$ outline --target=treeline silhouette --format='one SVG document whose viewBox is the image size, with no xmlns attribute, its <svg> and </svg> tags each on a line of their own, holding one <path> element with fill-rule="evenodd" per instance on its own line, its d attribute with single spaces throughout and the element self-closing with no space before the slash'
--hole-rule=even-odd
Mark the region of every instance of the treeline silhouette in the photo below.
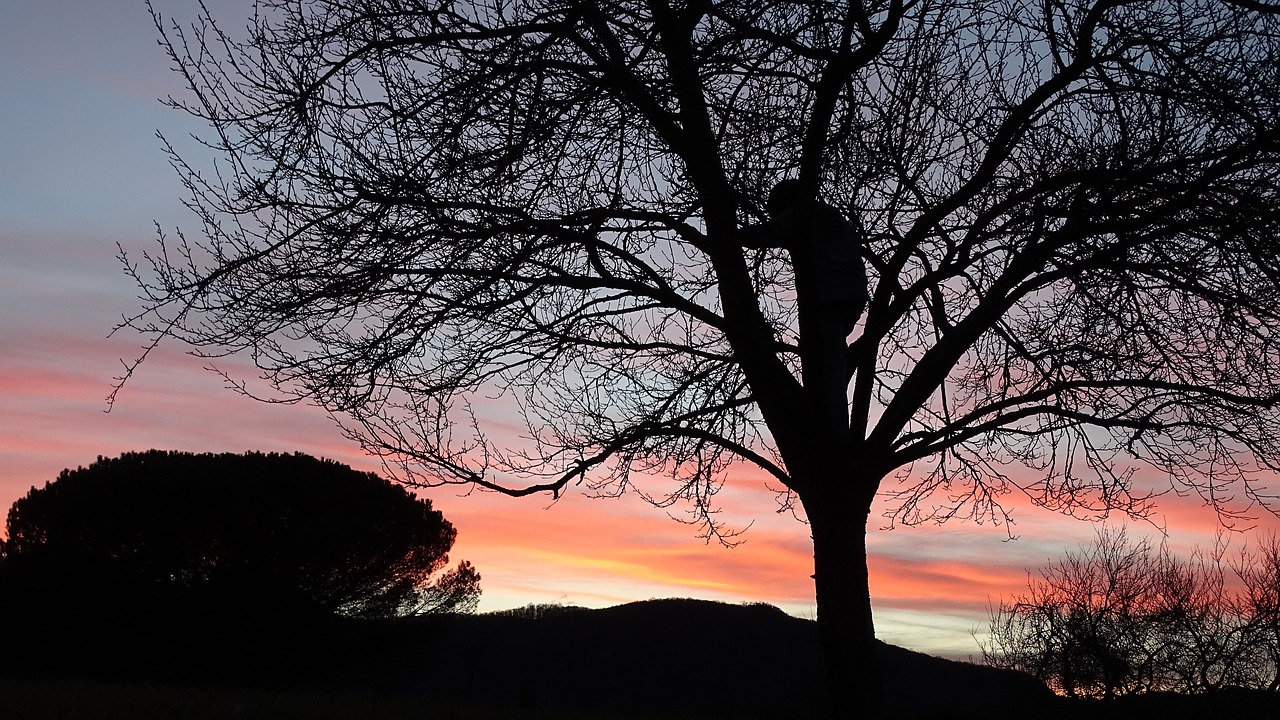
<svg viewBox="0 0 1280 720">
<path fill-rule="evenodd" d="M 119 679 L 277 682 L 381 671 L 371 653 L 395 657 L 394 636 L 405 637 L 404 621 L 419 616 L 473 611 L 479 598 L 479 574 L 466 561 L 447 569 L 456 531 L 430 503 L 377 476 L 301 454 L 203 454 L 153 451 L 127 454 L 64 473 L 15 502 L 6 518 L 6 539 L 0 546 L 0 630 L 5 638 L 4 669 L 27 674 L 79 674 Z"/>
</svg>

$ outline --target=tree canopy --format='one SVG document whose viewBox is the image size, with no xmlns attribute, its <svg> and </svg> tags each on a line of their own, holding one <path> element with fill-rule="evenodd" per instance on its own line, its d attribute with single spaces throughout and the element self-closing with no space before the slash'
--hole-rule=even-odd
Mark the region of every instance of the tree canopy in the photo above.
<svg viewBox="0 0 1280 720">
<path fill-rule="evenodd" d="M 446 571 L 456 531 L 430 503 L 377 476 L 301 454 L 196 454 L 152 451 L 99 459 L 89 466 L 70 470 L 15 502 L 7 515 L 7 540 L 0 545 L 5 592 L 15 596 L 69 593 L 75 603 L 88 592 L 95 604 L 116 610 L 166 605 L 233 616 L 288 614 L 374 617 L 473 610 L 479 598 L 479 574 L 465 561 Z"/>
<path fill-rule="evenodd" d="M 802 0 L 473 0 L 263 0 L 242 34 L 204 14 L 190 24 L 155 21 L 189 92 L 172 103 L 208 123 L 215 164 L 173 151 L 203 225 L 201 240 L 168 237 L 142 262 L 123 256 L 147 297 L 142 311 L 124 321 L 156 341 L 172 336 L 206 354 L 248 352 L 283 399 L 307 399 L 347 418 L 348 432 L 410 482 L 471 484 L 514 494 L 557 493 L 579 483 L 603 495 L 630 490 L 639 476 L 670 476 L 671 485 L 646 496 L 662 506 L 684 501 L 712 536 L 719 533 L 712 497 L 738 462 L 760 467 L 811 525 L 826 668 L 863 698 L 876 682 L 865 558 L 866 517 L 876 496 L 905 524 L 960 516 L 1006 523 L 1009 493 L 1072 515 L 1145 514 L 1161 488 L 1198 494 L 1226 516 L 1271 506 L 1270 474 L 1280 466 L 1280 365 L 1277 352 L 1280 204 L 1280 6 L 1252 0 L 900 0 L 841 2 Z M 861 236 L 871 289 L 866 311 L 843 340 L 845 372 L 832 372 L 830 324 L 803 271 L 823 206 L 835 208 Z M 797 180 L 792 247 L 743 246 L 743 227 L 764 223 L 768 190 L 781 179 Z M 491 407 L 497 398 L 519 410 L 522 429 Z"/>
</svg>

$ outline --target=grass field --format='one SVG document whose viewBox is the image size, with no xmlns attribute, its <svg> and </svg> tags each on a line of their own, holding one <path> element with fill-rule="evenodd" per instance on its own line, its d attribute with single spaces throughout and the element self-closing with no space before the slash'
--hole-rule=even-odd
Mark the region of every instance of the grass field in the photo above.
<svg viewBox="0 0 1280 720">
<path fill-rule="evenodd" d="M 659 716 L 538 712 L 535 708 L 529 710 L 431 704 L 427 699 L 369 693 L 302 690 L 285 691 L 227 688 L 191 688 L 118 684 L 85 680 L 28 680 L 0 679 L 0 720 L 508 720 L 659 720 Z M 662 715 L 660 720 L 686 720 L 679 716 Z"/>
</svg>

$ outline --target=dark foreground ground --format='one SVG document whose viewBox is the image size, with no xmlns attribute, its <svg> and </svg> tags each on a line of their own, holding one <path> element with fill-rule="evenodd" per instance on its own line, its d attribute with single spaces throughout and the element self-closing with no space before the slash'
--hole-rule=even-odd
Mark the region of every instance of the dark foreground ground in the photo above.
<svg viewBox="0 0 1280 720">
<path fill-rule="evenodd" d="M 597 610 L 550 611 L 536 618 L 486 615 L 435 621 L 291 623 L 250 624 L 220 620 L 189 627 L 176 620 L 160 630 L 123 623 L 97 629 L 64 625 L 62 634 L 20 626 L 5 634 L 0 665 L 0 720 L 152 718 L 357 719 L 487 720 L 495 718 L 586 720 L 743 720 L 808 717 L 817 692 L 818 658 L 815 625 L 765 605 L 739 606 L 689 600 L 661 600 Z M 1169 720 L 1216 718 L 1280 718 L 1280 695 L 1257 693 L 1225 693 L 1212 697 L 1151 696 L 1104 703 L 1073 703 L 1055 697 L 1035 680 L 1020 674 L 935 658 L 887 645 L 882 647 L 890 704 L 896 719 Z"/>
<path fill-rule="evenodd" d="M 693 716 L 620 713 L 538 711 L 484 704 L 457 705 L 416 697 L 374 692 L 327 690 L 316 688 L 294 689 L 172 687 L 87 680 L 0 680 L 0 720 L 466 720 L 701 720 Z"/>
</svg>

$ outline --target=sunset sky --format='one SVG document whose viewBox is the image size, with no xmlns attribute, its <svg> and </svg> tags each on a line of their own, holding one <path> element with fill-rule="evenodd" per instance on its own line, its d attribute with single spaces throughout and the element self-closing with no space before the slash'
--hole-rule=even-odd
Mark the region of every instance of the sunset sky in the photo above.
<svg viewBox="0 0 1280 720">
<path fill-rule="evenodd" d="M 9 0 L 0 4 L 0 509 L 5 509 L 32 486 L 54 479 L 62 468 L 89 464 L 97 457 L 153 448 L 198 452 L 301 451 L 374 471 L 377 466 L 341 435 L 331 419 L 314 407 L 263 405 L 224 389 L 220 379 L 175 344 L 164 345 L 142 366 L 108 414 L 106 399 L 123 360 L 137 354 L 142 338 L 126 332 L 107 337 L 122 315 L 137 311 L 136 291 L 115 257 L 117 242 L 136 254 L 150 247 L 155 225 L 199 229 L 181 202 L 181 189 L 154 135 L 158 129 L 175 138 L 196 129 L 188 119 L 162 106 L 158 98 L 183 89 L 159 47 L 143 0 Z M 598 606 L 669 596 L 773 603 L 796 615 L 813 618 L 811 553 L 806 526 L 777 508 L 759 472 L 746 470 L 734 476 L 720 498 L 730 527 L 750 527 L 738 548 L 698 540 L 695 531 L 635 498 L 593 499 L 572 491 L 553 504 L 550 497 L 515 499 L 446 487 L 424 491 L 460 532 L 453 557 L 471 560 L 483 576 L 482 611 L 545 601 Z M 1026 571 L 1092 537 L 1095 526 L 1042 512 L 1013 498 L 1017 540 L 1009 540 L 1003 528 L 960 523 L 872 532 L 872 584 L 879 634 L 884 640 L 926 652 L 964 658 L 979 651 L 971 633 L 984 629 L 988 604 L 1023 587 Z M 1171 498 L 1154 521 L 1167 526 L 1175 546 L 1212 543 L 1216 520 L 1193 499 Z M 223 18 L 243 16 L 249 0 L 209 0 Z M 156 0 L 163 13 L 192 16 L 196 0 Z M 250 366 L 233 360 L 220 365 L 234 375 L 253 376 Z"/>
</svg>

